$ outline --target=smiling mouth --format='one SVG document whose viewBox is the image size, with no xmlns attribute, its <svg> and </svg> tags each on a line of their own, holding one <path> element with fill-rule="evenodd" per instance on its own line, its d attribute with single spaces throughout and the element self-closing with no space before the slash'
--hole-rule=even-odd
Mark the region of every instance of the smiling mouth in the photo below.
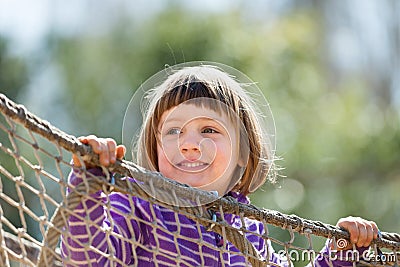
<svg viewBox="0 0 400 267">
<path fill-rule="evenodd" d="M 194 172 L 201 171 L 205 169 L 209 166 L 209 164 L 202 162 L 182 162 L 177 164 L 176 163 L 177 168 L 184 171 L 189 171 Z"/>
<path fill-rule="evenodd" d="M 198 162 L 191 162 L 193 163 L 188 162 L 186 163 L 181 163 L 177 165 L 183 167 L 193 168 L 201 166 L 205 166 L 207 165 L 206 163 Z"/>
</svg>

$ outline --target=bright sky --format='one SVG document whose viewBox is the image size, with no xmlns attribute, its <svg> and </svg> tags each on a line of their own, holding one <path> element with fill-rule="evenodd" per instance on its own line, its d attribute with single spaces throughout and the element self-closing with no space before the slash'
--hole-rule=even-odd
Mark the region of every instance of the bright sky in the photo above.
<svg viewBox="0 0 400 267">
<path fill-rule="evenodd" d="M 43 36 L 52 29 L 57 28 L 68 32 L 77 29 L 87 11 L 85 7 L 90 2 L 85 2 L 77 0 L 62 1 L 42 0 L 35 0 L 34 2 L 25 0 L 0 0 L 0 34 L 4 34 L 13 41 L 14 52 L 34 49 L 41 43 Z"/>
<path fill-rule="evenodd" d="M 83 19 L 87 19 L 94 16 L 93 12 L 98 11 L 98 6 L 94 7 L 90 6 L 96 4 L 94 1 L 68 0 L 70 1 L 37 0 L 33 2 L 24 0 L 0 0 L 0 34 L 3 34 L 11 38 L 19 49 L 33 48 L 40 44 L 41 40 L 46 33 L 55 28 L 62 31 L 71 32 L 78 29 Z M 155 7 L 151 2 L 155 1 L 147 1 L 147 10 L 149 11 Z M 109 6 L 110 2 L 102 2 L 102 6 Z M 139 2 L 135 1 L 136 5 L 143 4 L 143 0 Z M 122 1 L 114 1 L 115 5 L 119 5 Z"/>
<path fill-rule="evenodd" d="M 0 0 L 0 33 L 10 38 L 14 41 L 13 46 L 16 52 L 34 49 L 39 45 L 42 40 L 43 36 L 51 30 L 56 29 L 66 34 L 71 34 L 80 30 L 83 22 L 88 22 L 94 24 L 98 29 L 105 23 L 113 18 L 113 11 L 122 6 L 131 13 L 133 18 L 140 19 L 162 9 L 166 4 L 173 3 L 173 1 L 148 0 L 139 0 L 133 1 L 125 0 L 103 1 L 100 4 L 93 0 L 71 0 L 67 1 L 57 0 L 35 0 L 34 2 L 26 0 Z M 230 8 L 241 7 L 245 4 L 247 11 L 255 15 L 258 13 L 266 17 L 271 17 L 279 10 L 285 7 L 289 1 L 285 0 L 276 1 L 274 0 L 258 0 L 250 2 L 239 0 L 204 0 L 200 1 L 181 1 L 188 9 L 210 12 L 219 12 Z"/>
</svg>

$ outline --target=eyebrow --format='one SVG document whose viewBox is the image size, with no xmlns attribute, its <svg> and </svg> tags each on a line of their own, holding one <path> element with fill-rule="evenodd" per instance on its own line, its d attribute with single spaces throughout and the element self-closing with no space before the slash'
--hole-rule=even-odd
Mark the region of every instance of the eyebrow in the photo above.
<svg viewBox="0 0 400 267">
<path fill-rule="evenodd" d="M 208 121 L 214 121 L 218 123 L 219 124 L 226 125 L 223 122 L 214 118 L 207 117 L 203 116 L 198 116 L 200 117 L 195 117 L 190 120 L 199 119 L 200 119 Z M 160 121 L 160 125 L 163 125 L 165 123 L 173 123 L 180 122 L 184 121 L 179 118 L 171 118 L 173 119 L 163 120 L 165 121 Z"/>
</svg>

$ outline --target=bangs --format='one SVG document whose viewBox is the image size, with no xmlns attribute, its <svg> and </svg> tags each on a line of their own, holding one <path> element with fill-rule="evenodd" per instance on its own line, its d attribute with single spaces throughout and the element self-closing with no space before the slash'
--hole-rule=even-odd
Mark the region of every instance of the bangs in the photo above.
<svg viewBox="0 0 400 267">
<path fill-rule="evenodd" d="M 214 83 L 207 83 L 200 81 L 188 81 L 175 86 L 173 86 L 170 90 L 166 90 L 159 100 L 157 105 L 155 106 L 153 122 L 157 125 L 163 113 L 168 110 L 183 103 L 192 104 L 196 106 L 212 110 L 216 112 L 220 115 L 224 114 L 231 118 L 237 116 L 234 111 L 238 109 L 238 99 L 235 100 L 232 94 L 227 94 L 226 86 L 222 84 L 218 81 Z"/>
</svg>

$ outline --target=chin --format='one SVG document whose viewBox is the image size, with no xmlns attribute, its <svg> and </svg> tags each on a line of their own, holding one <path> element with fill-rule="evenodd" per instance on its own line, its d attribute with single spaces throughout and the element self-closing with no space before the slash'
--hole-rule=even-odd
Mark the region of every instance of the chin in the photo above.
<svg viewBox="0 0 400 267">
<path fill-rule="evenodd" d="M 186 182 L 186 184 L 190 185 L 192 187 L 199 188 L 207 186 L 203 184 L 198 182 L 198 181 L 194 182 Z"/>
</svg>

